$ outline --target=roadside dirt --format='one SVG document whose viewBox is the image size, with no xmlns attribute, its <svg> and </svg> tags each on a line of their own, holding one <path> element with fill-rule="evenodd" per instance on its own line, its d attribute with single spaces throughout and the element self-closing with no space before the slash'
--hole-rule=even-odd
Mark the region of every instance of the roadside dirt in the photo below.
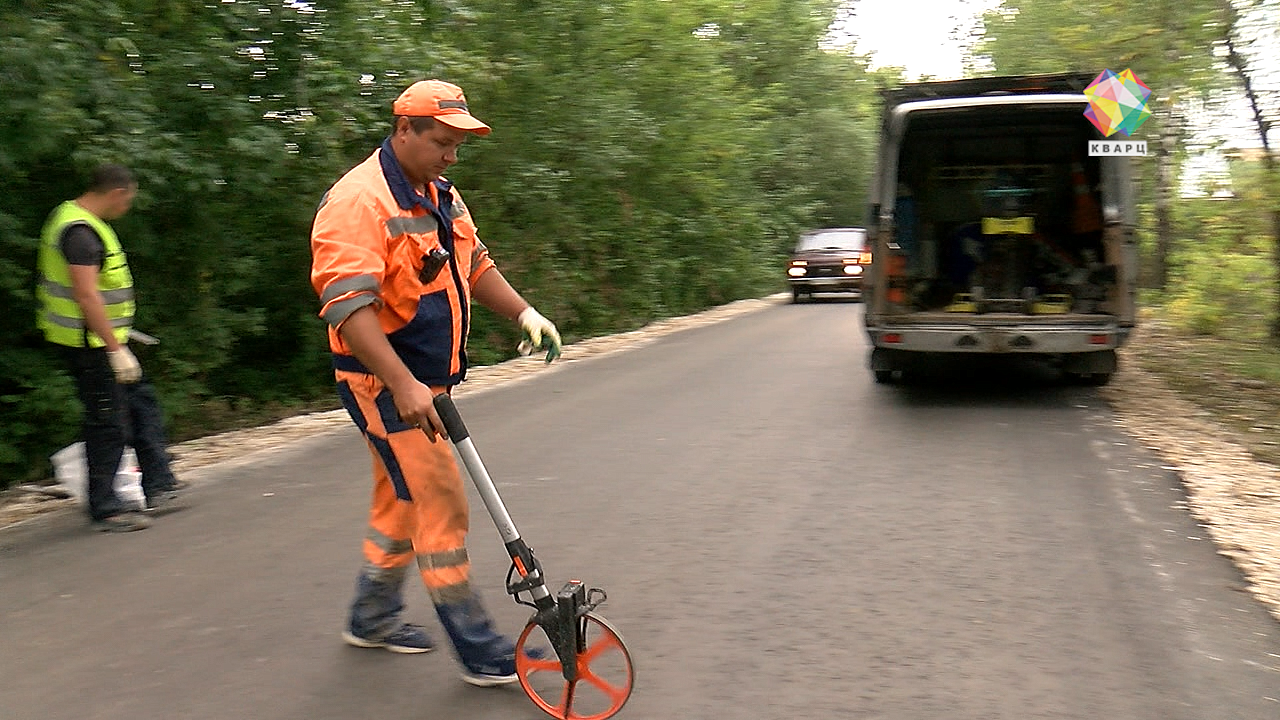
<svg viewBox="0 0 1280 720">
<path fill-rule="evenodd" d="M 1266 460 L 1280 457 L 1280 388 L 1239 379 L 1227 373 L 1205 373 L 1191 395 L 1176 391 L 1160 376 L 1143 368 L 1154 360 L 1180 350 L 1179 339 L 1155 327 L 1139 331 L 1121 355 L 1121 368 L 1110 385 L 1099 390 L 1113 408 L 1118 425 L 1157 454 L 1180 475 L 1187 490 L 1189 508 L 1216 541 L 1220 553 L 1230 558 L 1245 576 L 1251 592 L 1280 620 L 1280 467 Z M 591 339 L 566 347 L 562 361 L 547 366 L 536 356 L 473 369 L 457 394 L 463 396 L 559 369 L 569 364 L 641 346 L 671 332 L 726 319 L 788 300 L 780 295 L 762 299 L 740 301 L 690 316 L 656 322 L 632 332 Z M 261 427 L 228 432 L 172 446 L 175 472 L 181 475 L 213 464 L 236 461 L 259 452 L 268 452 L 298 440 L 350 424 L 345 411 L 328 411 L 298 416 Z M 48 512 L 74 509 L 73 501 L 61 496 L 53 485 L 27 485 L 0 493 L 0 529 Z"/>
<path fill-rule="evenodd" d="M 1140 330 L 1121 354 L 1121 369 L 1101 394 L 1115 410 L 1116 421 L 1126 432 L 1143 442 L 1180 476 L 1187 492 L 1189 509 L 1215 540 L 1219 553 L 1230 558 L 1244 575 L 1253 594 L 1280 620 L 1280 468 L 1275 463 L 1280 433 L 1280 387 L 1240 377 L 1220 367 L 1216 372 L 1199 374 L 1193 387 L 1175 377 L 1184 390 L 1175 392 L 1165 378 L 1143 367 L 1163 367 L 1188 351 L 1180 345 L 1190 342 L 1163 330 L 1158 324 Z"/>
</svg>

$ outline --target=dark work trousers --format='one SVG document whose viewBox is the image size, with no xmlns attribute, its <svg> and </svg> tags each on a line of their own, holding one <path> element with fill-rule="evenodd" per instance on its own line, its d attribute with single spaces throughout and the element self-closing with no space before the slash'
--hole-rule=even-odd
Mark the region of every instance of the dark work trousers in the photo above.
<svg viewBox="0 0 1280 720">
<path fill-rule="evenodd" d="M 83 410 L 82 432 L 88 476 L 87 493 L 90 517 L 96 521 L 128 510 L 114 491 L 114 484 L 125 446 L 133 447 L 141 472 L 141 484 L 145 495 L 150 498 L 176 483 L 170 467 L 162 414 L 154 389 L 144 376 L 139 382 L 131 384 L 116 383 L 105 348 L 76 348 L 59 346 L 76 383 Z"/>
</svg>

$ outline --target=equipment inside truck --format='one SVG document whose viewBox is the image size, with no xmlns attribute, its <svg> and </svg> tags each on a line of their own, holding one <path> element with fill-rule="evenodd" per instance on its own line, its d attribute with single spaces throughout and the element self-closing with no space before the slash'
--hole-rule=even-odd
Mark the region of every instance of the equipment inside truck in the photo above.
<svg viewBox="0 0 1280 720">
<path fill-rule="evenodd" d="M 1086 156 L 1087 141 L 1097 136 L 1078 109 L 1058 107 L 1005 107 L 969 108 L 958 122 L 956 111 L 912 113 L 899 153 L 897 200 L 894 208 L 895 238 L 904 258 L 896 301 L 916 311 L 969 312 L 1009 312 L 1033 315 L 1104 312 L 1115 285 L 1116 267 L 1106 264 L 1103 234 L 1100 159 Z"/>
</svg>

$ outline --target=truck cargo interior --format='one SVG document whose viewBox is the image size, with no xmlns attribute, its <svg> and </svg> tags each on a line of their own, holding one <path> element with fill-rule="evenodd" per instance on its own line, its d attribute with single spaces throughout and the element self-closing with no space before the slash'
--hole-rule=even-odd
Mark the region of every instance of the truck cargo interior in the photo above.
<svg viewBox="0 0 1280 720">
<path fill-rule="evenodd" d="M 1100 138 L 1078 107 L 1051 106 L 1020 107 L 1000 106 L 913 112 L 900 145 L 893 236 L 903 259 L 901 290 L 889 299 L 911 312 L 1055 314 L 1111 312 L 1116 301 L 1116 269 L 1104 244 L 1103 209 L 1109 190 L 1102 163 L 1114 160 L 1087 156 L 1087 141 Z"/>
</svg>

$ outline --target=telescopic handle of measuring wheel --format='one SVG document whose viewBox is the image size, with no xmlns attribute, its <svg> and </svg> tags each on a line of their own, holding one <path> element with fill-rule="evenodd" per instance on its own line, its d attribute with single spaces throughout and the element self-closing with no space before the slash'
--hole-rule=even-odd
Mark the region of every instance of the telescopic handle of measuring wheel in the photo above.
<svg viewBox="0 0 1280 720">
<path fill-rule="evenodd" d="M 529 592 L 537 609 L 544 610 L 555 606 L 555 599 L 545 586 L 544 574 L 532 551 L 521 538 L 503 503 L 499 494 L 479 455 L 457 408 L 447 393 L 439 393 L 433 399 L 433 404 L 443 423 L 451 441 L 457 450 L 503 540 L 520 580 L 508 583 L 508 592 L 520 602 L 518 592 Z"/>
<path fill-rule="evenodd" d="M 470 437 L 469 432 L 450 396 L 446 393 L 439 393 L 434 396 L 433 401 L 434 406 L 444 425 L 451 441 L 456 444 Z"/>
</svg>

